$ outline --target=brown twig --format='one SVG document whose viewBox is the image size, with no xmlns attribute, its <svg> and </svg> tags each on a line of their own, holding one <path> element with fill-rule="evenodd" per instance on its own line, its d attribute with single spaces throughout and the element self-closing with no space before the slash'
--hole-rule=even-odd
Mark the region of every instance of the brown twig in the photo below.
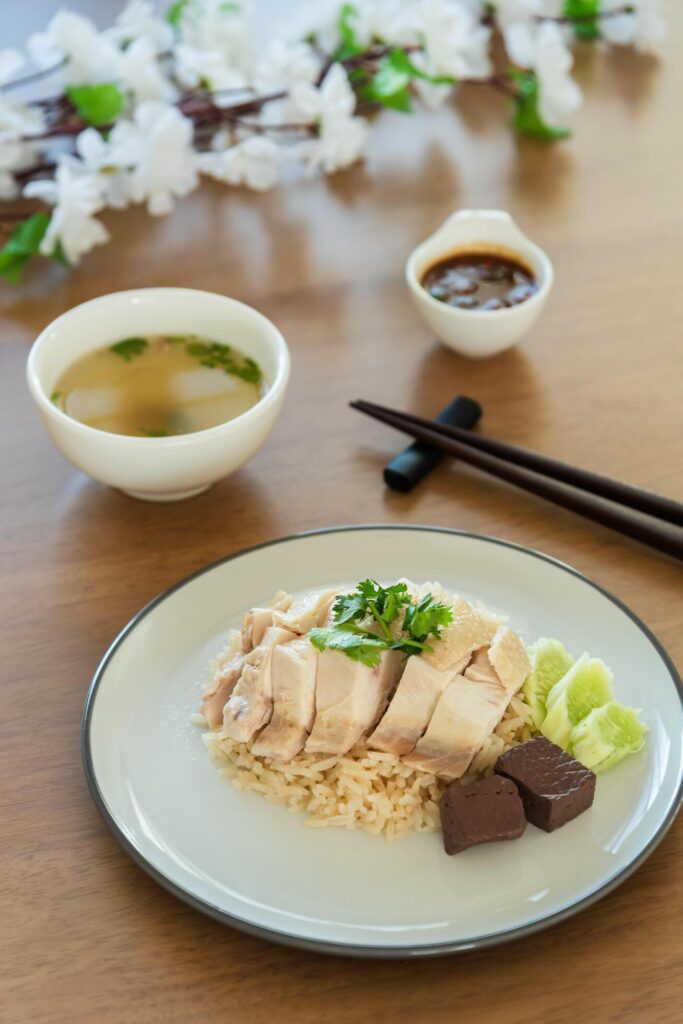
<svg viewBox="0 0 683 1024">
<path fill-rule="evenodd" d="M 534 16 L 534 20 L 538 22 L 549 22 L 562 25 L 579 25 L 583 23 L 593 23 L 593 22 L 636 13 L 636 7 L 632 4 L 624 4 L 623 6 L 606 11 L 599 10 L 592 14 L 584 14 L 556 16 L 539 14 Z"/>
<path fill-rule="evenodd" d="M 20 78 L 7 82 L 0 86 L 0 93 L 7 92 L 50 76 L 60 70 L 66 63 L 66 59 L 63 59 L 56 64 L 48 68 L 33 72 Z"/>
</svg>

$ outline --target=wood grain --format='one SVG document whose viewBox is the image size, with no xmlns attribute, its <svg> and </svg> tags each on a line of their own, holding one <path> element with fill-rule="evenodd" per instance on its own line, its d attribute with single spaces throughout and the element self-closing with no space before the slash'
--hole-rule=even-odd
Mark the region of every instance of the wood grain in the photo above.
<svg viewBox="0 0 683 1024">
<path fill-rule="evenodd" d="M 578 74 L 587 94 L 574 139 L 553 148 L 510 136 L 505 101 L 470 92 L 449 109 L 407 121 L 390 114 L 376 122 L 368 162 L 328 181 L 290 184 L 266 196 L 206 187 L 161 222 L 132 211 L 109 218 L 115 239 L 70 275 L 50 266 L 0 294 L 0 455 L 3 489 L 0 511 L 2 703 L 0 875 L 3 898 L 0 934 L 0 1020 L 9 1024 L 220 1021 L 330 1024 L 372 1021 L 487 1024 L 602 1022 L 671 1024 L 681 1018 L 681 822 L 637 873 L 596 907 L 544 934 L 493 951 L 415 964 L 359 962 L 296 952 L 241 935 L 192 912 L 150 881 L 118 848 L 89 800 L 80 765 L 79 722 L 89 678 L 109 641 L 144 602 L 189 572 L 240 547 L 299 530 L 342 523 L 401 522 L 447 525 L 505 537 L 566 560 L 621 597 L 654 631 L 681 664 L 680 567 L 585 521 L 455 464 L 444 464 L 411 496 L 385 491 L 379 470 L 403 439 L 346 408 L 358 396 L 432 416 L 457 392 L 482 401 L 486 433 L 683 500 L 681 460 L 683 353 L 679 333 L 683 317 L 680 99 L 683 11 L 669 4 L 670 38 L 662 64 L 627 53 L 580 54 Z M 136 502 L 87 480 L 59 457 L 42 430 L 22 381 L 27 350 L 38 331 L 62 310 L 106 291 L 158 284 L 195 286 L 229 294 L 253 304 L 280 325 L 291 346 L 294 367 L 290 395 L 274 436 L 248 467 L 196 500 L 163 507 Z M 482 363 L 460 360 L 433 342 L 414 314 L 401 276 L 406 253 L 456 206 L 505 206 L 551 255 L 557 271 L 556 292 L 536 329 L 519 349 Z M 2 45 L 18 42 L 59 5 L 55 0 L 14 7 Z M 105 22 L 117 3 L 84 4 Z M 285 5 L 258 5 L 262 17 Z"/>
</svg>

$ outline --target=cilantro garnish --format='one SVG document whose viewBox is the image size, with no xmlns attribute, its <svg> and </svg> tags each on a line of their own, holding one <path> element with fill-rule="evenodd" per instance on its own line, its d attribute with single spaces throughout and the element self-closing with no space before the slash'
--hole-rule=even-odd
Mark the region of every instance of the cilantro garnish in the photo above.
<svg viewBox="0 0 683 1024">
<path fill-rule="evenodd" d="M 150 346 L 145 338 L 139 337 L 131 337 L 120 341 L 110 346 L 110 350 L 128 362 L 140 355 Z"/>
<path fill-rule="evenodd" d="M 417 602 L 411 595 L 405 582 L 384 588 L 371 578 L 360 582 L 352 593 L 339 595 L 333 607 L 333 626 L 312 630 L 309 634 L 310 642 L 319 650 L 331 649 L 341 651 L 349 657 L 371 668 L 378 666 L 383 650 L 400 650 L 408 656 L 433 649 L 427 643 L 430 636 L 439 639 L 443 628 L 452 620 L 452 610 L 450 606 L 435 601 L 430 593 Z M 405 609 L 400 630 L 390 628 L 399 618 L 402 609 Z"/>
<path fill-rule="evenodd" d="M 236 356 L 230 346 L 222 343 L 191 340 L 186 343 L 186 351 L 188 355 L 200 358 L 200 364 L 211 369 L 219 369 L 229 375 L 238 377 L 248 383 L 259 384 L 262 380 L 262 373 L 260 368 L 254 360 L 246 356 L 242 357 Z"/>
</svg>

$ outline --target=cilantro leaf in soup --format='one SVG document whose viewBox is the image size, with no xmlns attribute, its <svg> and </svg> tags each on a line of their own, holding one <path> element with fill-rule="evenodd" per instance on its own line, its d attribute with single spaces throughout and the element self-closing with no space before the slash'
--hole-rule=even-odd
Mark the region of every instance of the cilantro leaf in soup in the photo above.
<svg viewBox="0 0 683 1024">
<path fill-rule="evenodd" d="M 131 337 L 120 341 L 110 346 L 110 351 L 118 355 L 127 362 L 140 355 L 149 347 L 149 343 L 145 338 L 139 337 Z"/>
</svg>

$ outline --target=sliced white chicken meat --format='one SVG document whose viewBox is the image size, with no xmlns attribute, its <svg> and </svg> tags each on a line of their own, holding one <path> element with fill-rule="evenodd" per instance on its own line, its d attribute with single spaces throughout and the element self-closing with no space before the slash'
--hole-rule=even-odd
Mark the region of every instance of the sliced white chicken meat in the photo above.
<svg viewBox="0 0 683 1024">
<path fill-rule="evenodd" d="M 273 625 L 273 616 L 276 610 L 284 611 L 292 604 L 292 597 L 284 591 L 278 591 L 265 608 L 253 608 L 245 615 L 241 632 L 232 630 L 228 644 L 217 660 L 212 675 L 204 692 L 200 709 L 210 728 L 217 728 L 222 723 L 224 707 L 241 676 L 246 655 L 260 643 L 267 628 Z"/>
<path fill-rule="evenodd" d="M 340 754 L 349 751 L 373 725 L 401 673 L 406 658 L 400 652 L 391 650 L 383 652 L 378 667 L 371 668 L 351 659 L 341 651 L 326 650 L 319 656 L 316 686 L 316 714 L 313 728 L 305 746 L 306 752 Z"/>
<path fill-rule="evenodd" d="M 396 691 L 377 727 L 367 740 L 367 745 L 371 748 L 400 756 L 411 752 L 425 730 L 433 714 L 439 698 L 458 669 L 465 667 L 470 658 L 468 654 L 454 671 L 434 668 L 421 656 L 413 656 L 409 658 Z"/>
<path fill-rule="evenodd" d="M 272 625 L 266 629 L 260 644 L 245 657 L 241 676 L 224 707 L 223 718 L 223 735 L 237 741 L 246 742 L 270 720 L 273 706 L 272 693 L 272 656 L 276 646 L 294 639 L 296 635 L 290 631 Z"/>
<path fill-rule="evenodd" d="M 429 724 L 438 702 L 451 680 L 468 665 L 473 651 L 488 640 L 487 629 L 464 598 L 449 596 L 439 584 L 429 583 L 420 589 L 425 593 L 431 593 L 435 599 L 452 605 L 454 619 L 443 631 L 441 640 L 431 642 L 433 651 L 410 657 L 395 693 L 378 726 L 368 739 L 368 747 L 402 756 L 412 751 Z"/>
<path fill-rule="evenodd" d="M 474 756 L 501 719 L 513 695 L 522 684 L 531 667 L 521 639 L 507 627 L 499 627 L 491 645 L 478 651 L 465 671 L 451 680 L 440 697 L 426 731 L 413 752 L 404 759 L 407 765 L 450 779 L 458 778 L 466 772 Z"/>
<path fill-rule="evenodd" d="M 315 696 L 318 653 L 304 636 L 276 646 L 272 654 L 271 678 L 273 710 L 270 722 L 253 742 L 251 750 L 254 754 L 284 761 L 290 760 L 301 751 L 313 724 L 315 713 Z"/>
<path fill-rule="evenodd" d="M 259 607 L 252 608 L 245 616 L 242 631 L 244 651 L 248 652 L 257 647 L 261 642 L 266 629 L 274 624 L 274 615 L 286 612 L 292 604 L 292 597 L 284 591 L 278 591 L 267 605 L 263 608 Z"/>
<path fill-rule="evenodd" d="M 325 623 L 337 592 L 334 588 L 318 592 L 314 592 L 298 599 L 294 599 L 286 609 L 275 612 L 273 619 L 274 624 L 298 634 L 306 634 L 312 629 Z"/>
<path fill-rule="evenodd" d="M 433 667 L 448 670 L 462 663 L 464 658 L 489 641 L 489 627 L 480 618 L 468 602 L 461 597 L 457 596 L 448 601 L 452 608 L 452 621 L 443 629 L 440 640 L 431 642 L 432 650 L 421 655 Z M 429 584 L 434 588 L 438 585 Z"/>
<path fill-rule="evenodd" d="M 202 698 L 201 710 L 210 728 L 215 729 L 220 725 L 223 719 L 223 709 L 241 675 L 244 664 L 245 653 L 242 646 L 242 634 L 237 631 L 232 631 L 229 643 L 216 661 L 214 670 Z"/>
</svg>

